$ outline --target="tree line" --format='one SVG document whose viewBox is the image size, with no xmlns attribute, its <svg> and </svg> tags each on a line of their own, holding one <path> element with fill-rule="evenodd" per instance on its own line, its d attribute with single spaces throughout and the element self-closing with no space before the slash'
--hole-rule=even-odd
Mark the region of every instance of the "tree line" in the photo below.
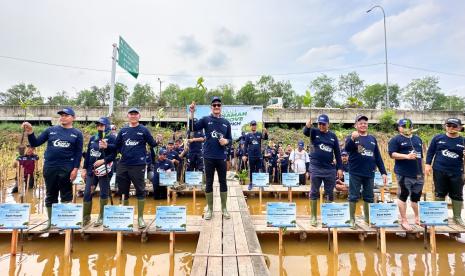
<svg viewBox="0 0 465 276">
<path fill-rule="evenodd" d="M 384 83 L 367 84 L 360 77 L 356 71 L 340 75 L 338 79 L 322 74 L 311 81 L 306 91 L 301 95 L 296 93 L 289 81 L 278 81 L 268 75 L 261 76 L 256 82 L 248 81 L 239 90 L 230 84 L 224 84 L 210 89 L 204 86 L 204 80 L 201 76 L 193 86 L 182 88 L 176 84 L 169 84 L 159 95 L 150 84 L 137 83 L 130 92 L 126 84 L 116 82 L 115 88 L 114 106 L 164 106 L 183 107 L 195 101 L 199 104 L 208 104 L 210 99 L 213 95 L 222 97 L 223 103 L 229 105 L 238 104 L 267 106 L 272 97 L 281 97 L 285 108 L 319 107 L 340 108 L 386 108 L 386 87 Z M 439 78 L 432 76 L 426 76 L 419 79 L 414 79 L 403 88 L 396 84 L 389 84 L 389 108 L 407 107 L 416 110 L 452 110 L 457 111 L 465 109 L 465 97 L 444 94 L 439 86 Z M 18 105 L 26 101 L 33 105 L 66 105 L 86 107 L 95 107 L 109 105 L 110 84 L 101 87 L 95 86 L 79 91 L 73 98 L 68 91 L 59 91 L 54 96 L 42 97 L 39 89 L 32 84 L 19 83 L 4 91 L 0 92 L 0 105 Z"/>
</svg>

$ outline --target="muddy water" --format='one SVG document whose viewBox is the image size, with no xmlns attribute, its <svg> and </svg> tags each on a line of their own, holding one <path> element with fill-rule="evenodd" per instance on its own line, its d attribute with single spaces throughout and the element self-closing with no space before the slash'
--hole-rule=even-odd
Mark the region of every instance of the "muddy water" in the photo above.
<svg viewBox="0 0 465 276">
<path fill-rule="evenodd" d="M 437 235 L 438 254 L 433 256 L 423 248 L 423 240 L 389 235 L 387 245 L 388 253 L 384 259 L 376 248 L 376 237 L 370 236 L 363 241 L 352 235 L 339 235 L 339 255 L 335 256 L 328 250 L 327 235 L 308 236 L 305 241 L 300 241 L 298 235 L 286 235 L 284 241 L 284 253 L 281 272 L 279 269 L 280 259 L 277 253 L 278 240 L 277 235 L 260 235 L 259 238 L 263 251 L 268 257 L 272 275 L 308 275 L 312 274 L 329 275 L 434 275 L 433 270 L 438 275 L 465 275 L 465 238 L 451 239 L 445 235 Z M 118 261 L 114 259 L 116 237 L 100 235 L 91 236 L 88 240 L 82 240 L 79 236 L 75 236 L 75 242 L 71 262 L 66 261 L 62 256 L 64 241 L 63 235 L 56 234 L 50 238 L 44 237 L 36 237 L 30 241 L 24 241 L 24 253 L 15 260 L 9 258 L 9 235 L 0 235 L 0 275 L 157 275 L 170 275 L 170 262 L 168 254 L 168 236 L 151 235 L 146 243 L 141 243 L 139 237 L 124 237 L 124 257 Z M 192 266 L 192 256 L 197 244 L 197 236 L 188 236 L 176 235 L 176 251 L 173 269 L 174 275 L 188 275 Z M 266 201 L 288 201 L 285 193 L 281 199 L 268 195 L 263 197 L 262 204 L 259 204 L 258 195 L 248 197 L 248 204 L 252 215 L 266 214 Z M 204 198 L 199 195 L 194 206 L 191 196 L 176 198 L 176 205 L 186 205 L 188 215 L 201 215 L 205 203 Z M 294 196 L 298 215 L 309 215 L 310 211 L 308 199 L 302 195 Z M 38 198 L 38 192 L 33 196 L 31 190 L 27 195 L 27 201 L 32 203 L 34 213 L 42 213 L 42 202 Z M 148 197 L 144 214 L 155 214 L 156 206 L 167 204 L 165 200 L 154 200 Z M 8 202 L 18 201 L 18 196 L 8 195 L 4 199 Z M 94 198 L 93 214 L 98 212 L 98 198 Z M 130 204 L 135 206 L 135 200 L 131 199 Z M 78 198 L 78 203 L 83 200 Z"/>
</svg>

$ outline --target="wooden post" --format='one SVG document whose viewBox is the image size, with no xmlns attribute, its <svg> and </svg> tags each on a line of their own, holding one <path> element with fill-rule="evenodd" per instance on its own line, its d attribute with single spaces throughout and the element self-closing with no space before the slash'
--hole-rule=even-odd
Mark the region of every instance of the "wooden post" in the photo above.
<svg viewBox="0 0 465 276">
<path fill-rule="evenodd" d="M 66 229 L 65 232 L 65 244 L 64 255 L 65 257 L 69 257 L 71 253 L 71 229 Z"/>
<path fill-rule="evenodd" d="M 13 229 L 12 232 L 11 243 L 11 247 L 10 254 L 13 256 L 15 256 L 17 251 L 18 232 L 18 229 Z"/>
<path fill-rule="evenodd" d="M 319 189 L 320 191 L 320 202 L 323 203 L 324 202 L 323 199 L 323 195 L 324 191 L 321 187 L 321 185 Z"/>
<path fill-rule="evenodd" d="M 170 231 L 170 235 L 169 238 L 170 242 L 169 247 L 169 255 L 170 263 L 169 276 L 174 275 L 174 271 L 175 261 L 174 257 L 175 255 L 175 233 L 174 231 Z"/>
<path fill-rule="evenodd" d="M 381 201 L 384 202 L 384 197 L 385 191 L 384 190 L 385 186 L 383 185 L 381 188 L 380 193 Z"/>
<path fill-rule="evenodd" d="M 288 196 L 289 202 L 292 202 L 292 187 L 288 187 Z"/>
<path fill-rule="evenodd" d="M 385 230 L 387 230 L 383 227 L 381 227 L 380 230 L 380 239 L 381 247 L 380 245 L 381 251 L 382 254 L 386 254 L 386 234 Z"/>
<path fill-rule="evenodd" d="M 283 228 L 279 227 L 278 242 L 278 247 L 279 265 L 279 269 L 280 275 L 283 275 Z"/>
<path fill-rule="evenodd" d="M 123 236 L 121 231 L 117 231 L 117 236 L 116 253 L 116 258 L 119 258 L 121 256 L 122 248 Z"/>
<path fill-rule="evenodd" d="M 170 205 L 170 195 L 171 191 L 169 186 L 167 186 L 167 204 Z"/>
<path fill-rule="evenodd" d="M 261 207 L 262 201 L 262 187 L 259 187 L 259 203 Z"/>
<path fill-rule="evenodd" d="M 333 240 L 333 253 L 336 255 L 338 255 L 338 235 L 337 228 L 332 228 Z"/>
<path fill-rule="evenodd" d="M 433 225 L 431 226 L 430 227 L 430 241 L 431 249 L 431 253 L 435 254 L 436 252 L 436 241 L 435 226 Z"/>
</svg>

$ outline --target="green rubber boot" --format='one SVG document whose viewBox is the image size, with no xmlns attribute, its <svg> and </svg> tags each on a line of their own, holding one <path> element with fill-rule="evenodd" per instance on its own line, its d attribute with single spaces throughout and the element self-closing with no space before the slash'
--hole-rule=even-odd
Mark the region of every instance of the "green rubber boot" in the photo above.
<svg viewBox="0 0 465 276">
<path fill-rule="evenodd" d="M 310 200 L 311 214 L 310 224 L 314 227 L 318 226 L 317 225 L 317 200 Z"/>
<path fill-rule="evenodd" d="M 350 219 L 350 228 L 354 230 L 358 229 L 355 223 L 355 214 L 356 206 L 356 202 L 349 202 Z"/>
<path fill-rule="evenodd" d="M 445 198 L 443 197 L 434 197 L 434 201 L 445 201 Z"/>
<path fill-rule="evenodd" d="M 47 226 L 42 230 L 47 231 L 51 228 L 51 223 L 52 211 L 52 207 L 46 207 L 48 219 L 47 224 Z"/>
<path fill-rule="evenodd" d="M 209 193 L 205 193 L 205 195 L 207 203 L 207 209 L 204 214 L 204 219 L 206 220 L 210 220 L 212 218 L 213 214 L 213 192 Z"/>
<path fill-rule="evenodd" d="M 452 200 L 451 199 L 452 203 L 453 217 L 453 221 L 457 224 L 463 227 L 465 227 L 465 223 L 462 219 L 461 214 L 463 202 L 462 201 Z"/>
<path fill-rule="evenodd" d="M 222 214 L 225 219 L 230 219 L 230 215 L 227 210 L 227 192 L 220 192 L 221 204 L 222 210 Z"/>
<path fill-rule="evenodd" d="M 103 224 L 103 220 L 104 210 L 105 205 L 107 205 L 108 201 L 108 199 L 100 199 L 100 204 L 99 215 L 97 220 L 94 224 L 94 227 L 98 227 L 102 225 Z"/>
<path fill-rule="evenodd" d="M 126 199 L 121 202 L 123 206 L 129 206 L 129 201 L 130 200 Z"/>
<path fill-rule="evenodd" d="M 83 212 L 82 223 L 83 227 L 87 226 L 90 223 L 91 219 L 92 201 L 86 202 L 84 200 L 83 205 Z"/>
<path fill-rule="evenodd" d="M 365 202 L 365 200 L 363 204 L 364 214 L 364 219 L 367 224 L 369 224 L 369 202 Z"/>
<path fill-rule="evenodd" d="M 142 229 L 146 227 L 145 220 L 144 222 L 143 216 L 145 203 L 145 199 L 141 199 L 143 200 L 138 200 L 138 205 L 137 203 L 138 208 L 138 212 L 137 217 L 138 215 L 138 223 L 139 229 Z"/>
</svg>

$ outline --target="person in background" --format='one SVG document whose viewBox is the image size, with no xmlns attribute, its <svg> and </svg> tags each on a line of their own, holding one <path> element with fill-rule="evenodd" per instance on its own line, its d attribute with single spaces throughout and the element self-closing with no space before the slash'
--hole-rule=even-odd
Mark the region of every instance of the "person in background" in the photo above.
<svg viewBox="0 0 465 276">
<path fill-rule="evenodd" d="M 289 160 L 291 165 L 292 171 L 299 174 L 299 184 L 301 185 L 305 185 L 306 183 L 306 177 L 308 174 L 308 168 L 310 161 L 308 154 L 304 149 L 304 144 L 303 140 L 298 142 L 298 147 L 297 149 L 292 151 L 289 156 Z"/>
<path fill-rule="evenodd" d="M 343 173 L 342 178 L 339 178 L 336 174 L 336 185 L 335 189 L 340 192 L 348 192 L 348 188 L 349 184 L 345 178 L 344 175 L 344 173 L 348 173 L 349 171 L 349 159 L 347 151 L 343 150 L 341 152 L 342 167 Z"/>
<path fill-rule="evenodd" d="M 257 123 L 254 119 L 250 122 L 251 132 L 246 134 L 245 139 L 245 156 L 242 157 L 243 161 L 244 162 L 248 161 L 249 167 L 249 172 L 250 182 L 248 188 L 250 191 L 253 186 L 252 178 L 252 174 L 262 171 L 264 165 L 263 160 L 262 149 L 261 151 L 262 140 L 268 140 L 268 134 L 266 128 L 263 129 L 263 134 L 257 131 Z"/>
<path fill-rule="evenodd" d="M 465 152 L 465 139 L 459 133 L 463 128 L 461 120 L 457 118 L 448 118 L 445 123 L 445 133 L 434 136 L 430 143 L 427 153 L 426 159 L 425 172 L 428 175 L 433 174 L 435 197 L 435 201 L 445 201 L 446 195 L 451 199 L 453 214 L 453 222 L 465 228 L 465 224 L 461 216 L 461 212 L 463 207 L 463 160 Z"/>
<path fill-rule="evenodd" d="M 247 168 L 247 162 L 248 161 L 244 162 L 242 157 L 245 156 L 245 141 L 240 141 L 239 144 L 239 146 L 236 152 L 236 157 L 238 161 L 237 164 L 237 171 L 239 171 L 246 170 Z"/>
<path fill-rule="evenodd" d="M 39 156 L 35 154 L 35 148 L 27 145 L 25 150 L 24 155 L 19 155 L 16 159 L 13 165 L 14 168 L 20 167 L 24 168 L 24 178 L 23 183 L 26 184 L 28 189 L 33 189 L 35 181 L 34 177 L 34 173 L 36 169 L 37 163 Z M 18 186 L 19 180 L 15 178 L 16 180 L 15 186 L 10 193 L 18 193 Z"/>
<path fill-rule="evenodd" d="M 151 178 L 153 185 L 153 198 L 157 200 L 160 199 L 166 199 L 167 197 L 167 187 L 165 186 L 160 186 L 159 177 L 159 173 L 162 172 L 174 172 L 175 168 L 172 161 L 168 159 L 167 158 L 167 150 L 165 149 L 160 149 L 158 157 L 154 165 L 154 174 L 152 180 Z"/>
<path fill-rule="evenodd" d="M 189 146 L 188 147 L 187 160 L 188 164 L 187 171 L 204 171 L 203 162 L 202 148 L 205 141 L 205 135 L 203 130 L 196 131 L 192 131 L 188 130 L 188 137 L 191 137 L 187 141 Z M 198 121 L 194 118 L 194 122 Z"/>
</svg>

